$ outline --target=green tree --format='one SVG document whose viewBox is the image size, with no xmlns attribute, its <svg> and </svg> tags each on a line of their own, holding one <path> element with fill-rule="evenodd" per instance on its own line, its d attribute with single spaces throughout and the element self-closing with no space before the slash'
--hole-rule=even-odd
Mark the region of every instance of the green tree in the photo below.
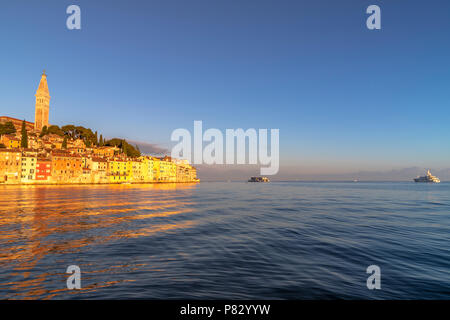
<svg viewBox="0 0 450 320">
<path fill-rule="evenodd" d="M 100 133 L 99 146 L 103 146 L 104 144 L 102 133 L 101 135 Z"/>
<path fill-rule="evenodd" d="M 113 138 L 113 139 L 106 141 L 105 144 L 107 146 L 115 146 L 121 149 L 122 153 L 126 154 L 129 157 L 138 157 L 141 155 L 140 151 L 131 145 L 127 143 L 124 139 Z"/>
<path fill-rule="evenodd" d="M 75 138 L 75 126 L 73 125 L 66 125 L 62 127 L 61 128 L 61 129 L 64 133 L 66 135 L 73 139 Z"/>
<path fill-rule="evenodd" d="M 63 141 L 62 146 L 63 149 L 67 149 L 67 136 L 65 136 Z"/>
<path fill-rule="evenodd" d="M 122 140 L 121 145 L 122 153 L 125 153 L 123 154 L 128 155 L 127 152 L 127 144 L 125 140 Z"/>
<path fill-rule="evenodd" d="M 5 122 L 2 126 L 0 123 L 0 135 L 7 134 L 12 134 L 16 133 L 16 130 L 14 124 L 12 122 L 8 121 L 9 122 Z"/>
<path fill-rule="evenodd" d="M 44 125 L 41 131 L 40 136 L 41 137 L 42 137 L 48 134 L 48 127 L 45 125 Z"/>
<path fill-rule="evenodd" d="M 64 136 L 64 134 L 63 130 L 56 125 L 52 125 L 48 128 L 47 133 L 48 134 L 55 134 L 60 136 Z"/>
<path fill-rule="evenodd" d="M 22 123 L 21 134 L 21 147 L 24 148 L 28 148 L 28 133 L 27 133 L 25 120 L 24 119 Z"/>
</svg>

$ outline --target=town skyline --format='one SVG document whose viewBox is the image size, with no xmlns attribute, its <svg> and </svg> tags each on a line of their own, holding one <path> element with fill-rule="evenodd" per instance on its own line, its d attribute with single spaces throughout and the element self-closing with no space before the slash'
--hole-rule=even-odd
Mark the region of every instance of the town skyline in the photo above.
<svg viewBox="0 0 450 320">
<path fill-rule="evenodd" d="M 444 147 L 450 136 L 447 123 L 450 119 L 447 69 L 450 50 L 446 37 L 450 26 L 444 15 L 450 4 L 441 2 L 441 11 L 423 7 L 419 1 L 408 2 L 408 14 L 416 23 L 404 24 L 404 7 L 399 3 L 383 3 L 383 28 L 378 32 L 368 31 L 364 23 L 366 2 L 332 3 L 324 12 L 318 3 L 288 3 L 274 11 L 270 4 L 261 7 L 255 15 L 252 3 L 236 8 L 233 4 L 221 2 L 209 5 L 201 1 L 176 5 L 180 13 L 179 19 L 171 19 L 175 9 L 173 5 L 164 3 L 142 4 L 124 14 L 121 5 L 102 2 L 79 1 L 84 20 L 81 31 L 70 31 L 65 28 L 63 12 L 68 3 L 50 1 L 53 5 L 29 4 L 36 16 L 22 10 L 21 4 L 9 4 L 4 11 L 4 21 L 10 25 L 11 35 L 5 35 L 5 46 L 18 47 L 14 57 L 7 51 L 0 53 L 5 61 L 16 61 L 5 66 L 6 77 L 0 78 L 0 86 L 7 89 L 3 101 L 1 114 L 28 120 L 33 118 L 32 99 L 30 93 L 36 90 L 35 76 L 45 68 L 53 89 L 50 122 L 61 125 L 75 123 L 101 131 L 107 137 L 121 136 L 130 141 L 140 142 L 158 150 L 171 150 L 170 133 L 177 128 L 191 128 L 193 120 L 203 120 L 206 127 L 223 128 L 280 128 L 280 177 L 301 177 L 348 175 L 348 180 L 353 172 L 387 172 L 414 167 L 445 171 L 450 161 L 450 150 Z M 221 18 L 211 19 L 217 11 L 225 12 L 230 21 Z M 229 170 L 244 170 L 245 174 L 254 175 L 251 168 L 237 166 Z M 38 37 L 42 32 L 50 32 L 52 41 Z M 310 18 L 311 13 L 321 13 L 322 19 Z M 226 179 L 228 173 L 224 172 L 218 179 Z M 422 122 L 430 123 L 424 131 Z"/>
<path fill-rule="evenodd" d="M 71 124 L 60 127 L 49 123 L 50 107 L 50 95 L 45 71 L 43 70 L 35 96 L 35 114 L 34 123 L 7 116 L 0 116 L 0 183 L 17 185 L 30 184 L 90 184 L 155 183 L 192 183 L 199 182 L 196 172 L 196 168 L 192 166 L 185 160 L 172 158 L 167 155 L 161 158 L 142 155 L 138 147 L 131 146 L 125 139 L 117 138 L 106 140 L 102 136 L 88 128 Z"/>
</svg>

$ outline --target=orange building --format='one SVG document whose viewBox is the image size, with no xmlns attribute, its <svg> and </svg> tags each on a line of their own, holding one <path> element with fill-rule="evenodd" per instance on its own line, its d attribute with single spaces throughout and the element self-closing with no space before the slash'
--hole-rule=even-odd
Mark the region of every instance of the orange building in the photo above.
<svg viewBox="0 0 450 320">
<path fill-rule="evenodd" d="M 14 135 L 2 135 L 0 139 L 0 142 L 4 144 L 6 147 L 7 148 L 11 149 L 20 147 L 20 139 L 18 138 Z"/>
<path fill-rule="evenodd" d="M 51 174 L 53 182 L 59 182 L 63 183 L 70 182 L 77 182 L 78 178 L 83 174 L 82 161 L 82 157 L 78 155 L 71 154 L 66 152 L 57 152 L 53 151 L 51 155 Z"/>
<path fill-rule="evenodd" d="M 118 149 L 116 147 L 105 146 L 103 147 L 94 148 L 93 150 L 93 154 L 97 157 L 108 158 L 112 158 L 116 152 L 114 151 Z"/>
<path fill-rule="evenodd" d="M 0 182 L 7 183 L 20 183 L 21 177 L 21 157 L 22 155 L 20 150 L 16 149 L 0 149 Z"/>
<path fill-rule="evenodd" d="M 36 169 L 36 181 L 49 181 L 51 176 L 51 166 L 52 162 L 51 159 L 42 158 L 38 158 L 37 160 Z"/>
</svg>

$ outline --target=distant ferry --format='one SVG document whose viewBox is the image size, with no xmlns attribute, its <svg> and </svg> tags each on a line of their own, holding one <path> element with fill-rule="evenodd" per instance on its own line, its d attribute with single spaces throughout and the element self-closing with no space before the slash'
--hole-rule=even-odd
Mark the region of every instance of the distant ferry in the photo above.
<svg viewBox="0 0 450 320">
<path fill-rule="evenodd" d="M 430 170 L 428 170 L 426 176 L 418 177 L 414 179 L 415 182 L 419 182 L 434 183 L 440 183 L 440 179 L 434 176 L 430 173 Z"/>
<path fill-rule="evenodd" d="M 247 181 L 250 182 L 270 182 L 270 180 L 266 177 L 252 177 Z"/>
</svg>

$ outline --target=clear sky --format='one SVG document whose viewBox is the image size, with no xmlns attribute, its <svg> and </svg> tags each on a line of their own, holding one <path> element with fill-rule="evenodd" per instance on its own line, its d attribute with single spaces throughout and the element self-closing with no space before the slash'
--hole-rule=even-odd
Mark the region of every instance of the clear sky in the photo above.
<svg viewBox="0 0 450 320">
<path fill-rule="evenodd" d="M 220 0 L 138 1 L 64 0 L 28 1 L 2 1 L 0 13 L 1 63 L 2 68 L 0 114 L 34 121 L 34 96 L 42 70 L 46 68 L 50 93 L 50 122 L 59 125 L 73 123 L 89 127 L 108 137 L 118 136 L 168 147 L 171 133 L 176 128 L 192 129 L 194 120 L 203 120 L 204 128 L 280 128 L 281 165 L 295 173 L 333 173 L 363 170 L 387 170 L 412 166 L 443 168 L 450 166 L 450 1 L 376 0 L 318 0 L 312 1 Z M 372 4 L 380 5 L 382 12 L 382 30 L 373 31 L 366 29 L 366 8 Z M 66 9 L 71 3 L 81 6 L 82 30 L 66 29 Z"/>
</svg>

